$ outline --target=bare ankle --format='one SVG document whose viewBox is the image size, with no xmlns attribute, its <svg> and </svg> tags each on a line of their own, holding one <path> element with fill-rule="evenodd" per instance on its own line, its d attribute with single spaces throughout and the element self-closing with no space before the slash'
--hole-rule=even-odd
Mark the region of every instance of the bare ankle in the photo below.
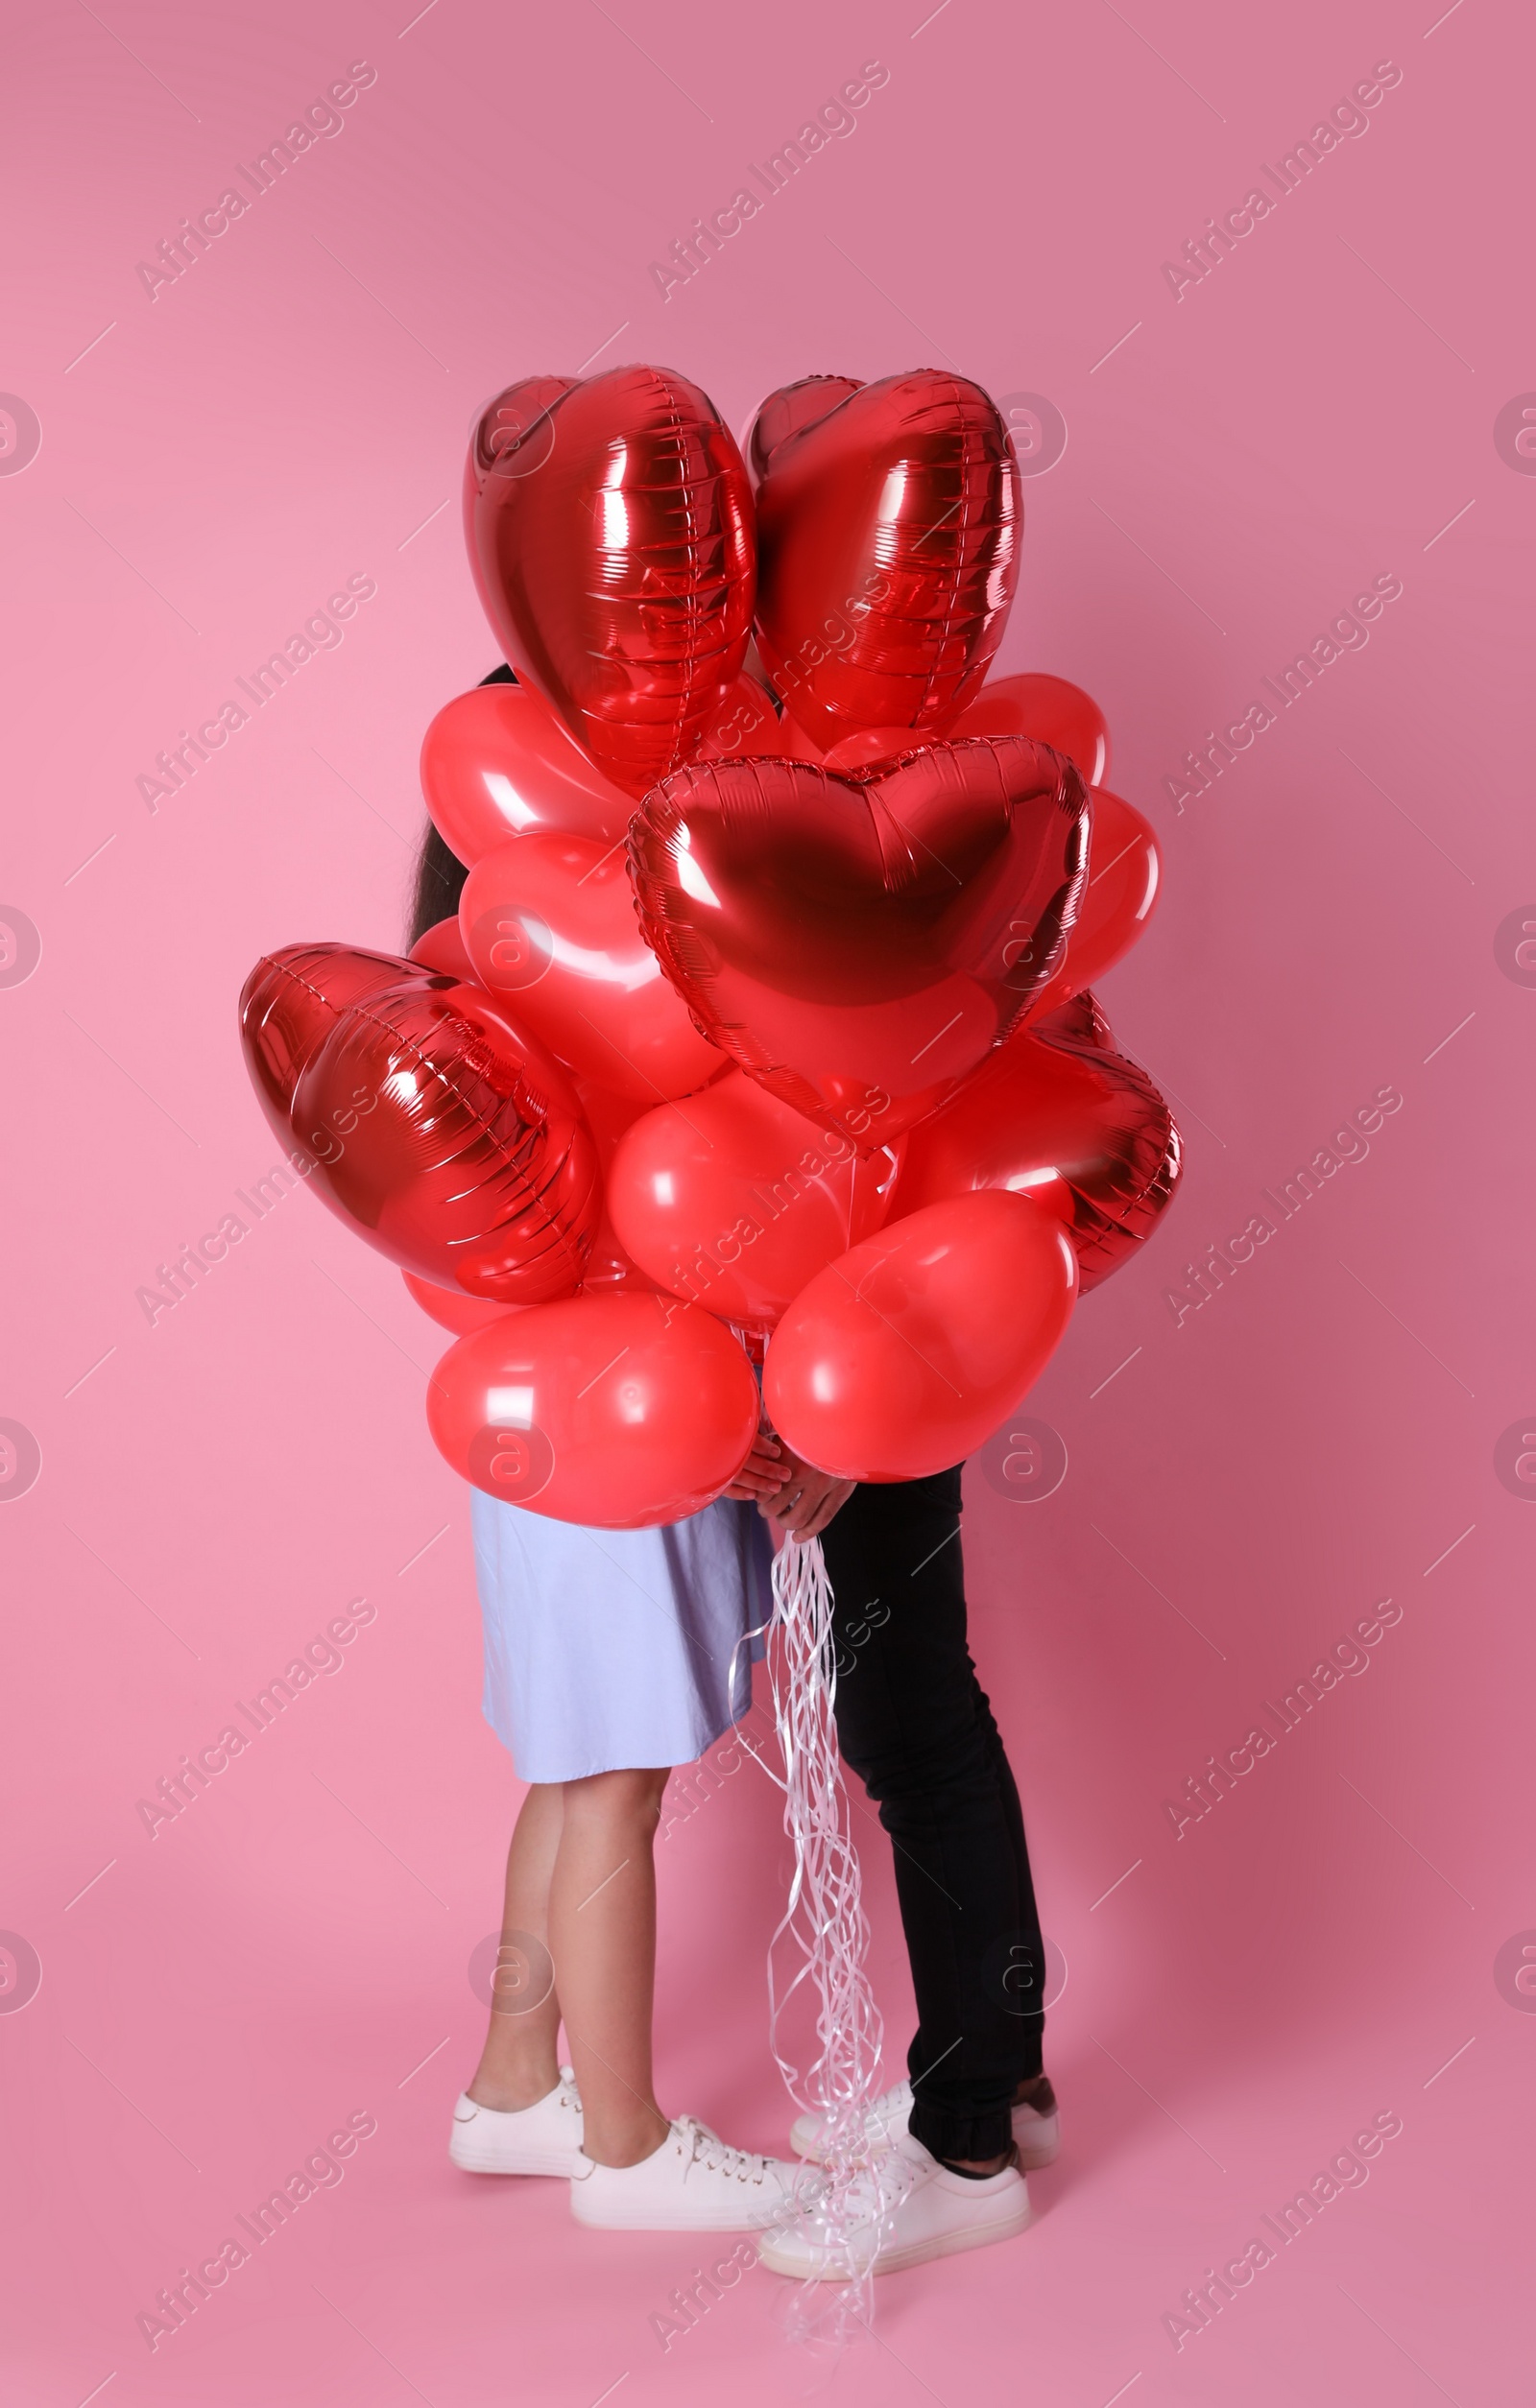
<svg viewBox="0 0 1536 2408">
<path fill-rule="evenodd" d="M 552 2058 L 547 2067 L 478 2068 L 466 2093 L 472 2103 L 496 2111 L 516 2111 L 532 2106 L 547 2096 L 559 2085 L 559 2069 Z"/>
<path fill-rule="evenodd" d="M 601 2125 L 594 2129 L 589 2113 L 582 2145 L 584 2154 L 597 2164 L 618 2169 L 631 2167 L 655 2155 L 666 2139 L 671 2127 L 659 2109 L 652 2108 L 621 2124 Z"/>
</svg>

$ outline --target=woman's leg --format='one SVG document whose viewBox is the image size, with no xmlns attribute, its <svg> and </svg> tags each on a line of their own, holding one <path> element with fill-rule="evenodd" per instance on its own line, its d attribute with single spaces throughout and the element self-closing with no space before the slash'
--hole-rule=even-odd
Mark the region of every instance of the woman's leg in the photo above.
<svg viewBox="0 0 1536 2408">
<path fill-rule="evenodd" d="M 583 2105 L 584 2153 L 601 2166 L 632 2166 L 659 2150 L 670 2128 L 652 2092 L 652 2035 L 656 1922 L 653 1844 L 668 1772 L 663 1769 L 611 1772 L 565 1783 L 560 1835 L 550 1889 L 548 1929 L 561 2007 Z"/>
<path fill-rule="evenodd" d="M 502 1933 L 489 2029 L 481 2060 L 467 2095 L 477 2104 L 498 2110 L 521 2110 L 547 2096 L 558 2082 L 557 2038 L 562 2009 L 556 1988 L 539 1997 L 550 1971 L 547 1958 L 531 1961 L 525 1941 L 536 1940 L 547 1952 L 550 1889 L 563 1830 L 564 1792 L 561 1784 L 535 1784 L 529 1788 L 515 1828 L 507 1861 Z"/>
</svg>

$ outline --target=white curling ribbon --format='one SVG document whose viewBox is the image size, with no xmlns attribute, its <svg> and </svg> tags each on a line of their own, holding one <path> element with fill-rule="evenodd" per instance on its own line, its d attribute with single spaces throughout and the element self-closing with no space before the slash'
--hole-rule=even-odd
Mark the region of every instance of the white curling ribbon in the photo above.
<svg viewBox="0 0 1536 2408">
<path fill-rule="evenodd" d="M 766 1661 L 783 1766 L 784 1825 L 795 1854 L 787 1909 L 769 1944 L 770 2045 L 793 2103 L 823 2121 L 822 2164 L 798 2186 L 797 2210 L 811 2212 L 831 2262 L 828 2278 L 845 2282 L 829 2319 L 810 2321 L 802 2307 L 796 2337 L 839 2343 L 858 2325 L 868 2325 L 872 2304 L 869 2265 L 879 2231 L 864 2233 L 855 2256 L 848 2248 L 850 2224 L 868 2222 L 870 2191 L 865 2122 L 881 2061 L 882 2022 L 866 1974 L 869 1932 L 835 1729 L 836 1667 L 831 1629 L 832 1598 L 820 1541 L 785 1539 L 772 1569 L 778 1648 Z M 808 1982 L 815 1994 L 817 2054 L 803 2071 L 784 2055 L 780 2042 L 782 2017 L 795 1994 Z M 786 1953 L 793 1968 L 785 1981 L 780 1970 Z"/>
</svg>

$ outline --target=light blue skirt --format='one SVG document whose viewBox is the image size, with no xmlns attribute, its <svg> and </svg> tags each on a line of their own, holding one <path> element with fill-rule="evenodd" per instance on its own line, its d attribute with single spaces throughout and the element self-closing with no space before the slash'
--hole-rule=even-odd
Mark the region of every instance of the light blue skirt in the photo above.
<svg viewBox="0 0 1536 2408">
<path fill-rule="evenodd" d="M 745 1635 L 770 1618 L 772 1552 L 766 1525 L 753 1505 L 721 1499 L 678 1524 L 636 1530 L 591 1529 L 539 1515 L 473 1490 L 471 1516 L 485 1650 L 484 1714 L 526 1782 L 554 1783 L 612 1770 L 667 1767 L 692 1762 L 750 1708 L 752 1654 Z"/>
</svg>

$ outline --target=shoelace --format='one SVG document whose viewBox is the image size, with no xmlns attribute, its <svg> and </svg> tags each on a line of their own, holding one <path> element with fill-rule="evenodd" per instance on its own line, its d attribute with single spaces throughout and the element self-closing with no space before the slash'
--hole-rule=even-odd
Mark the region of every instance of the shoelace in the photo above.
<svg viewBox="0 0 1536 2408">
<path fill-rule="evenodd" d="M 855 2175 L 834 2218 L 839 2229 L 833 2238 L 851 2241 L 859 2229 L 886 2225 L 924 2174 L 924 2165 L 897 2146 L 886 2149 Z M 808 2220 L 825 2229 L 830 2220 L 826 2206 L 813 2200 L 806 2209 Z"/>
<path fill-rule="evenodd" d="M 763 2182 L 768 2164 L 766 2158 L 727 2145 L 694 2117 L 678 2118 L 678 2132 L 687 2139 L 689 2166 L 697 2164 L 741 2181 Z"/>
<path fill-rule="evenodd" d="M 882 2126 L 892 2130 L 904 2129 L 906 2117 L 910 2114 L 913 2099 L 910 2083 L 902 2083 L 873 2100 L 866 2110 L 866 2125 L 872 2127 Z M 825 2119 L 823 2130 L 827 2130 L 830 2119 Z"/>
</svg>

